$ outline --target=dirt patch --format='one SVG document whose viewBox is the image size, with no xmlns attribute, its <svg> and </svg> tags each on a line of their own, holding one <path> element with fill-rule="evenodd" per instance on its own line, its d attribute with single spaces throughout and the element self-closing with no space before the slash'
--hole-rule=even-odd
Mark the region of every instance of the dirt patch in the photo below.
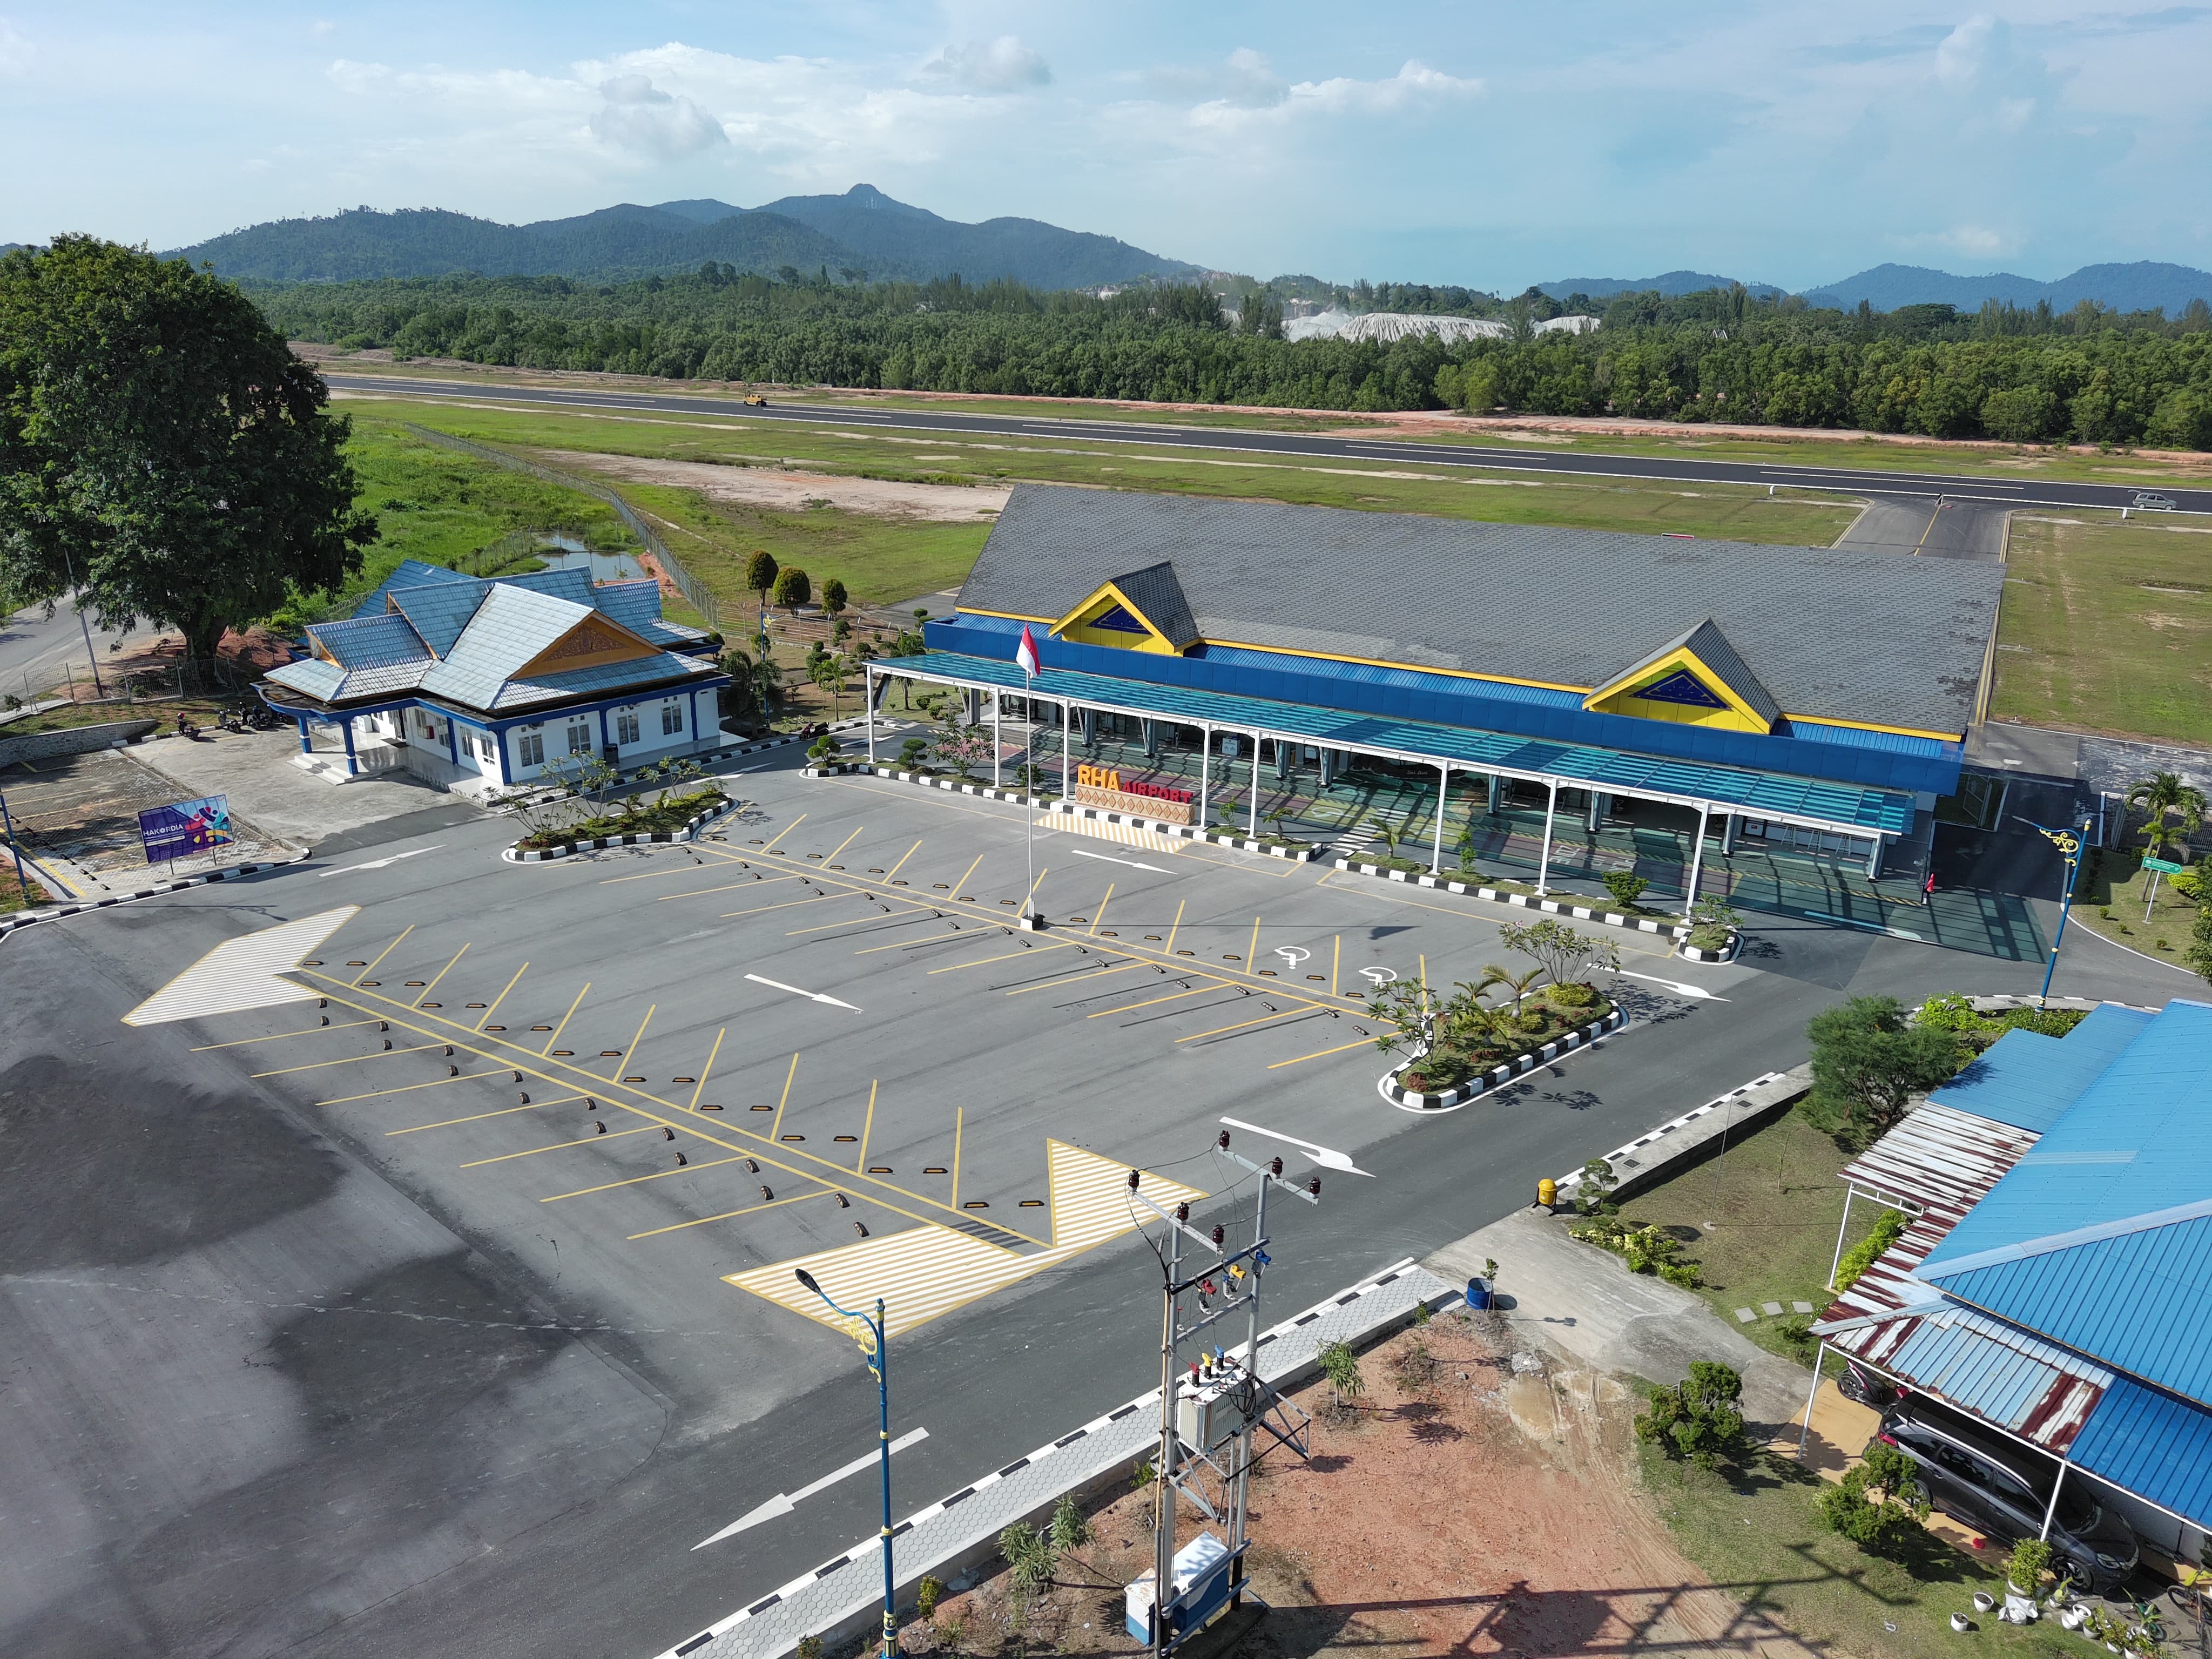
<svg viewBox="0 0 2212 1659">
<path fill-rule="evenodd" d="M 1012 491 L 1009 487 L 911 483 L 706 462 L 678 461 L 558 450 L 540 452 L 552 465 L 594 471 L 629 482 L 695 489 L 709 499 L 796 512 L 825 506 L 876 517 L 942 523 L 971 523 L 1002 510 Z"/>
<path fill-rule="evenodd" d="M 1367 1394 L 1347 1413 L 1331 1412 L 1328 1385 L 1316 1383 L 1297 1397 L 1316 1419 L 1310 1462 L 1278 1452 L 1261 1463 L 1252 1488 L 1252 1586 L 1273 1611 L 1219 1644 L 1218 1655 L 1289 1659 L 1326 1654 L 1443 1656 L 1630 1651 L 1763 1654 L 1769 1659 L 1811 1659 L 1803 1644 L 1714 1587 L 1679 1554 L 1635 1475 L 1631 1419 L 1638 1404 L 1616 1380 L 1566 1370 L 1471 1319 L 1448 1315 L 1402 1334 L 1362 1358 Z M 905 1632 L 908 1651 L 981 1655 L 1127 1652 L 1120 1589 L 1151 1565 L 1152 1496 L 1148 1490 L 1124 1495 L 1093 1516 L 1094 1541 L 1062 1563 L 1054 1589 L 1028 1602 L 1009 1598 L 1003 1578 L 945 1601 L 934 1621 Z M 1177 1535 L 1184 1542 L 1205 1523 L 1187 1504 Z"/>
</svg>

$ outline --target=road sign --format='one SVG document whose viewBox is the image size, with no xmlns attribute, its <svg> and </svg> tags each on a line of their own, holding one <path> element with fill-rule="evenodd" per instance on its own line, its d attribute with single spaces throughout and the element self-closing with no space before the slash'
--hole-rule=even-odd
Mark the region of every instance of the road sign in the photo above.
<svg viewBox="0 0 2212 1659">
<path fill-rule="evenodd" d="M 2145 858 L 2142 862 L 2142 869 L 2161 873 L 2178 873 L 2185 867 L 2182 864 L 2155 858 Z"/>
<path fill-rule="evenodd" d="M 143 843 L 148 862 L 164 861 L 230 843 L 234 840 L 226 796 L 218 795 L 144 811 L 139 814 Z"/>
</svg>

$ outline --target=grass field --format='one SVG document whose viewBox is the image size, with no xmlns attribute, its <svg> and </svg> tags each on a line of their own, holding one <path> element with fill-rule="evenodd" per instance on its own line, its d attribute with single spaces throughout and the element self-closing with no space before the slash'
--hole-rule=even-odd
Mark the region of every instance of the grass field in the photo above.
<svg viewBox="0 0 2212 1659">
<path fill-rule="evenodd" d="M 2142 870 L 2138 848 L 2105 853 L 2093 873 L 2085 871 L 2073 910 L 2073 921 L 2131 949 L 2176 965 L 2184 965 L 2181 953 L 2188 947 L 2199 907 L 2176 892 L 2170 878 L 2160 879 L 2154 893 L 2151 892 L 2152 873 Z M 2193 851 L 2188 861 L 2195 865 L 2203 854 Z"/>
<path fill-rule="evenodd" d="M 1685 1255 L 1696 1261 L 1706 1284 L 1698 1292 L 1723 1320 L 1765 1348 L 1809 1366 L 1813 1346 L 1784 1334 L 1789 1318 L 1762 1317 L 1752 1325 L 1736 1326 L 1735 1310 L 1768 1302 L 1808 1301 L 1818 1312 L 1834 1298 L 1826 1289 L 1846 1197 L 1836 1174 L 1849 1160 L 1832 1140 L 1792 1110 L 1674 1177 L 1622 1202 L 1626 1218 L 1671 1231 L 1686 1242 Z M 1853 1203 L 1846 1246 L 1866 1235 L 1879 1212 L 1878 1205 Z"/>
<path fill-rule="evenodd" d="M 2112 515 L 2021 515 L 2013 519 L 1990 714 L 1998 720 L 2202 744 L 2212 737 L 2212 533 Z"/>
<path fill-rule="evenodd" d="M 824 387 L 803 387 L 784 395 L 794 402 L 950 413 L 1011 414 L 1030 418 L 1307 432 L 1364 430 L 1374 434 L 1474 446 L 1527 443 L 1528 447 L 1639 456 L 1693 456 L 1711 459 L 1759 459 L 1794 465 L 2124 483 L 2154 480 L 2187 484 L 2212 480 L 2212 454 L 2177 460 L 2160 457 L 1989 444 L 1908 442 L 1881 438 L 1844 438 L 1815 430 L 1778 428 L 1751 437 L 1721 434 L 1692 423 L 1661 435 L 1440 427 L 1430 431 L 1392 418 L 1349 413 L 1314 415 L 1259 409 L 1189 410 L 1164 406 L 1089 401 L 949 397 Z M 441 380 L 526 380 L 543 385 L 550 378 L 471 365 L 408 364 L 340 357 L 328 361 L 329 372 Z M 737 406 L 741 392 L 718 383 L 696 383 L 632 376 L 563 375 L 559 383 L 614 386 L 691 397 L 725 397 Z"/>
</svg>

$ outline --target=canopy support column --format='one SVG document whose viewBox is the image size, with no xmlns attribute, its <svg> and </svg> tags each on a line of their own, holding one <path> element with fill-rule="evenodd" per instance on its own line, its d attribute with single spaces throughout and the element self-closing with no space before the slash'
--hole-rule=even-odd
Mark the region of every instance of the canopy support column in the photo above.
<svg viewBox="0 0 2212 1659">
<path fill-rule="evenodd" d="M 300 740 L 301 753 L 312 754 L 312 744 L 308 720 L 304 714 L 295 717 Z"/>
<path fill-rule="evenodd" d="M 1865 864 L 1865 873 L 1870 881 L 1878 878 L 1886 844 L 1886 837 L 1877 834 L 1872 840 Z"/>
<path fill-rule="evenodd" d="M 1548 864 L 1552 848 L 1554 823 L 1558 803 L 1559 786 L 1555 780 L 1550 786 L 1536 891 L 1539 896 L 1546 896 L 1547 890 Z"/>
<path fill-rule="evenodd" d="M 1001 718 L 1003 697 L 994 691 L 992 700 L 993 756 L 994 788 L 1002 786 L 1002 726 Z"/>
<path fill-rule="evenodd" d="M 2054 1484 L 2053 1491 L 2045 1511 L 2039 1537 L 2040 1540 L 2047 1541 L 2054 1522 L 2056 1509 L 2059 1501 L 2065 1478 L 2071 1467 L 2069 1460 L 2062 1457 Z"/>
<path fill-rule="evenodd" d="M 1845 1204 L 1829 1279 L 1826 1286 L 1832 1291 L 1835 1289 L 1835 1280 L 1840 1267 L 1840 1259 L 1848 1230 L 1851 1203 L 1855 1194 L 1855 1188 L 1847 1185 Z"/>
<path fill-rule="evenodd" d="M 873 722 L 875 675 L 872 665 L 864 665 L 864 714 L 866 721 L 866 750 L 869 763 L 873 766 L 876 761 L 875 729 Z"/>
<path fill-rule="evenodd" d="M 341 722 L 349 776 L 358 775 L 359 768 L 356 745 L 352 715 L 347 715 Z"/>
<path fill-rule="evenodd" d="M 1441 763 L 1440 767 L 1440 783 L 1431 868 L 1431 875 L 1441 875 L 1441 858 L 1450 769 L 1448 763 Z"/>
<path fill-rule="evenodd" d="M 1248 816 L 1248 836 L 1257 839 L 1258 809 L 1261 790 L 1260 775 L 1261 738 L 1255 731 L 1251 762 L 1250 797 Z"/>
<path fill-rule="evenodd" d="M 1813 1385 L 1808 1395 L 1804 1422 L 1801 1429 L 1798 1453 L 1802 1457 L 1809 1434 L 1810 1422 L 1820 1382 L 1820 1373 L 1825 1358 L 1827 1344 L 1824 1339 L 1817 1348 L 1815 1365 L 1813 1369 Z"/>
<path fill-rule="evenodd" d="M 1491 774 L 1487 779 L 1486 816 L 1494 818 L 1498 817 L 1500 811 L 1504 781 L 1498 774 Z"/>
<path fill-rule="evenodd" d="M 1723 816 L 1721 853 L 1723 857 L 1731 857 L 1735 850 L 1735 840 L 1738 819 L 1733 811 Z"/>
<path fill-rule="evenodd" d="M 1069 702 L 1063 702 L 1063 743 L 1061 787 L 1060 794 L 1063 800 L 1069 797 L 1070 790 L 1073 719 L 1073 705 Z"/>
<path fill-rule="evenodd" d="M 1709 807 L 1701 805 L 1685 896 L 1685 918 L 1694 913 L 1701 872 L 1703 849 L 1707 830 Z"/>
<path fill-rule="evenodd" d="M 1196 828 L 1202 831 L 1207 827 L 1211 743 L 1211 727 L 1201 722 L 1199 728 L 1201 734 L 1201 766 L 1196 804 Z"/>
</svg>

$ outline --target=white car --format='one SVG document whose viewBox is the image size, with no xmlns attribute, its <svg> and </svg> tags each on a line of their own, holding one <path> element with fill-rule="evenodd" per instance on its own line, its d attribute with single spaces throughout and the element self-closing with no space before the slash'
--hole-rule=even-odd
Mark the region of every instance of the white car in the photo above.
<svg viewBox="0 0 2212 1659">
<path fill-rule="evenodd" d="M 2177 503 L 2171 498 L 2148 491 L 2139 491 L 2135 495 L 2132 504 L 2134 508 L 2142 510 L 2173 510 Z"/>
</svg>

